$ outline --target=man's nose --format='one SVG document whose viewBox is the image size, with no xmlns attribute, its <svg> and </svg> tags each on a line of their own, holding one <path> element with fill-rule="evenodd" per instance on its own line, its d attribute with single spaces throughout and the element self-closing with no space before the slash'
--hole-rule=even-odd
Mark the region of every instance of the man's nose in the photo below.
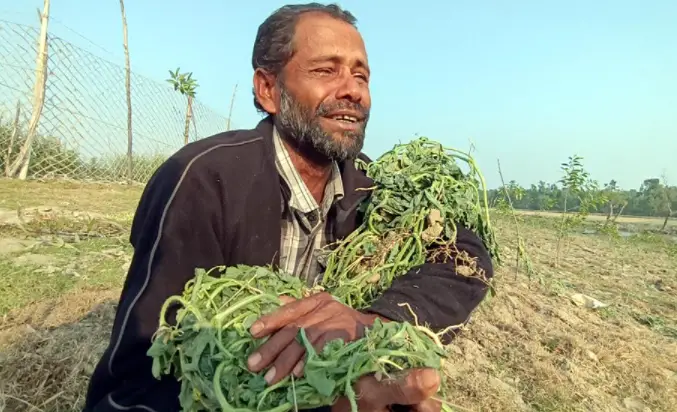
<svg viewBox="0 0 677 412">
<path fill-rule="evenodd" d="M 337 99 L 346 99 L 352 102 L 356 103 L 360 103 L 368 92 L 367 86 L 364 84 L 351 73 L 347 73 L 343 75 L 342 83 L 337 91 Z"/>
</svg>

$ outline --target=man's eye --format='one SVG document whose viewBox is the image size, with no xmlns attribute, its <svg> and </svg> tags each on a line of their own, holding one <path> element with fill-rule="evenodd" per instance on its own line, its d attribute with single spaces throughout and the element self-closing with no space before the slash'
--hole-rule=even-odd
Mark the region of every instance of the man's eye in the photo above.
<svg viewBox="0 0 677 412">
<path fill-rule="evenodd" d="M 331 68 L 317 68 L 319 69 L 315 69 L 314 71 L 321 74 L 331 74 L 333 73 L 333 69 Z"/>
<path fill-rule="evenodd" d="M 364 74 L 360 73 L 357 73 L 355 76 L 365 81 L 368 81 L 368 76 Z"/>
</svg>

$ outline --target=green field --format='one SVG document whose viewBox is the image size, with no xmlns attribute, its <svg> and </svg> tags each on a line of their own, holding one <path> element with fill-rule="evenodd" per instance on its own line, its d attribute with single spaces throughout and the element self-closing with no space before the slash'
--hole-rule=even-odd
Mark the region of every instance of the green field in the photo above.
<svg viewBox="0 0 677 412">
<path fill-rule="evenodd" d="M 624 237 L 575 233 L 563 251 L 560 264 L 555 266 L 556 220 L 547 214 L 519 213 L 520 227 L 533 268 L 531 276 L 515 270 L 516 238 L 512 219 L 496 215 L 494 220 L 505 263 L 497 270 L 496 296 L 481 305 L 465 332 L 449 347 L 450 361 L 447 369 L 454 398 L 448 400 L 460 410 L 489 411 L 673 411 L 677 400 L 677 243 L 672 237 L 645 233 Z M 106 345 L 119 293 L 132 254 L 128 242 L 129 226 L 142 189 L 138 186 L 0 180 L 0 272 L 4 276 L 0 289 L 0 411 L 80 411 L 89 375 Z M 594 298 L 609 306 L 596 309 L 576 305 L 571 296 L 580 293 Z M 627 231 L 636 226 L 660 226 L 661 220 L 629 218 Z"/>
</svg>

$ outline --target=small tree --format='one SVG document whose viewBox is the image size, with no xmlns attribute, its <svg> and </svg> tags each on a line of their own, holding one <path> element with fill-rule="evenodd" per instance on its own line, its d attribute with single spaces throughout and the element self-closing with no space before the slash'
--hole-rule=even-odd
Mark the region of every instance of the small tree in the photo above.
<svg viewBox="0 0 677 412">
<path fill-rule="evenodd" d="M 664 173 L 662 176 L 662 181 L 663 185 L 662 190 L 662 196 L 659 196 L 662 201 L 660 201 L 661 206 L 659 208 L 663 213 L 665 217 L 662 226 L 661 231 L 665 231 L 670 218 L 677 213 L 677 187 L 671 187 L 668 183 L 667 175 Z"/>
<path fill-rule="evenodd" d="M 667 226 L 667 223 L 672 214 L 672 203 L 670 187 L 667 184 L 666 176 L 663 176 L 663 182 L 658 178 L 645 179 L 640 188 L 641 201 L 643 205 L 643 209 L 646 210 L 649 215 L 657 217 L 665 217 L 663 229 Z"/>
<path fill-rule="evenodd" d="M 620 217 L 628 203 L 626 193 L 619 189 L 616 181 L 612 179 L 609 183 L 605 184 L 603 189 L 604 195 L 607 201 L 607 215 L 605 225 L 613 225 L 619 217 Z"/>
<path fill-rule="evenodd" d="M 500 160 L 497 159 L 498 170 L 502 185 L 501 190 L 496 199 L 495 206 L 501 214 L 511 213 L 514 222 L 517 244 L 515 268 L 515 279 L 519 274 L 520 261 L 523 261 L 527 273 L 530 279 L 533 272 L 531 261 L 527 253 L 525 243 L 520 233 L 520 227 L 518 219 L 514 209 L 514 199 L 519 200 L 524 197 L 525 191 L 522 187 L 513 180 L 506 185 L 504 179 L 501 167 Z"/>
<path fill-rule="evenodd" d="M 192 116 L 193 118 L 192 106 L 193 100 L 195 97 L 198 84 L 196 80 L 192 78 L 192 72 L 186 73 L 179 73 L 179 68 L 177 68 L 175 72 L 169 71 L 170 75 L 170 79 L 166 80 L 173 86 L 175 91 L 179 91 L 183 95 L 187 97 L 187 106 L 184 131 L 184 144 L 188 144 L 189 136 L 189 129 Z"/>
<path fill-rule="evenodd" d="M 498 211 L 503 214 L 510 214 L 515 204 L 524 198 L 526 192 L 524 188 L 523 188 L 513 180 L 512 180 L 506 184 L 502 184 L 494 199 L 493 206 Z"/>
<path fill-rule="evenodd" d="M 575 227 L 580 226 L 585 220 L 591 211 L 595 210 L 599 205 L 605 203 L 606 199 L 603 192 L 599 190 L 597 182 L 591 179 L 588 173 L 582 165 L 582 157 L 574 155 L 569 157 L 568 162 L 560 164 L 563 176 L 558 182 L 562 185 L 563 195 L 563 207 L 562 216 L 557 243 L 555 264 L 558 266 L 561 249 L 561 243 Z"/>
</svg>

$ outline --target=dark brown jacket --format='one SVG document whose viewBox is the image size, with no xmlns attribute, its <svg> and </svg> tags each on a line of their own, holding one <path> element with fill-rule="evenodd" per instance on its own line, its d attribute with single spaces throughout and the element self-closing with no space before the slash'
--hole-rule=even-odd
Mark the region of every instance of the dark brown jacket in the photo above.
<svg viewBox="0 0 677 412">
<path fill-rule="evenodd" d="M 265 118 L 252 130 L 240 130 L 223 133 L 186 145 L 159 167 L 148 183 L 140 200 L 133 222 L 130 239 L 134 249 L 133 259 L 122 291 L 109 345 L 92 376 L 86 400 L 85 412 L 124 411 L 166 412 L 179 410 L 179 383 L 168 376 L 159 381 L 151 376 L 151 359 L 146 355 L 152 336 L 158 325 L 160 307 L 170 295 L 180 294 L 197 267 L 208 268 L 219 265 L 276 265 L 280 247 L 282 204 L 287 195 L 275 165 L 271 118 Z M 419 321 L 437 329 L 465 322 L 485 295 L 487 288 L 481 282 L 457 275 L 453 264 L 428 263 L 397 279 L 370 310 L 392 320 L 412 320 L 409 311 L 397 304 L 407 301 L 417 314 Z M 370 187 L 372 182 L 349 161 L 341 166 L 345 195 L 332 211 L 332 218 L 336 220 L 336 237 L 341 239 L 356 229 L 361 222 L 357 207 L 369 193 L 355 189 Z M 478 259 L 488 276 L 492 275 L 491 260 L 480 239 L 461 227 L 456 245 Z"/>
</svg>

